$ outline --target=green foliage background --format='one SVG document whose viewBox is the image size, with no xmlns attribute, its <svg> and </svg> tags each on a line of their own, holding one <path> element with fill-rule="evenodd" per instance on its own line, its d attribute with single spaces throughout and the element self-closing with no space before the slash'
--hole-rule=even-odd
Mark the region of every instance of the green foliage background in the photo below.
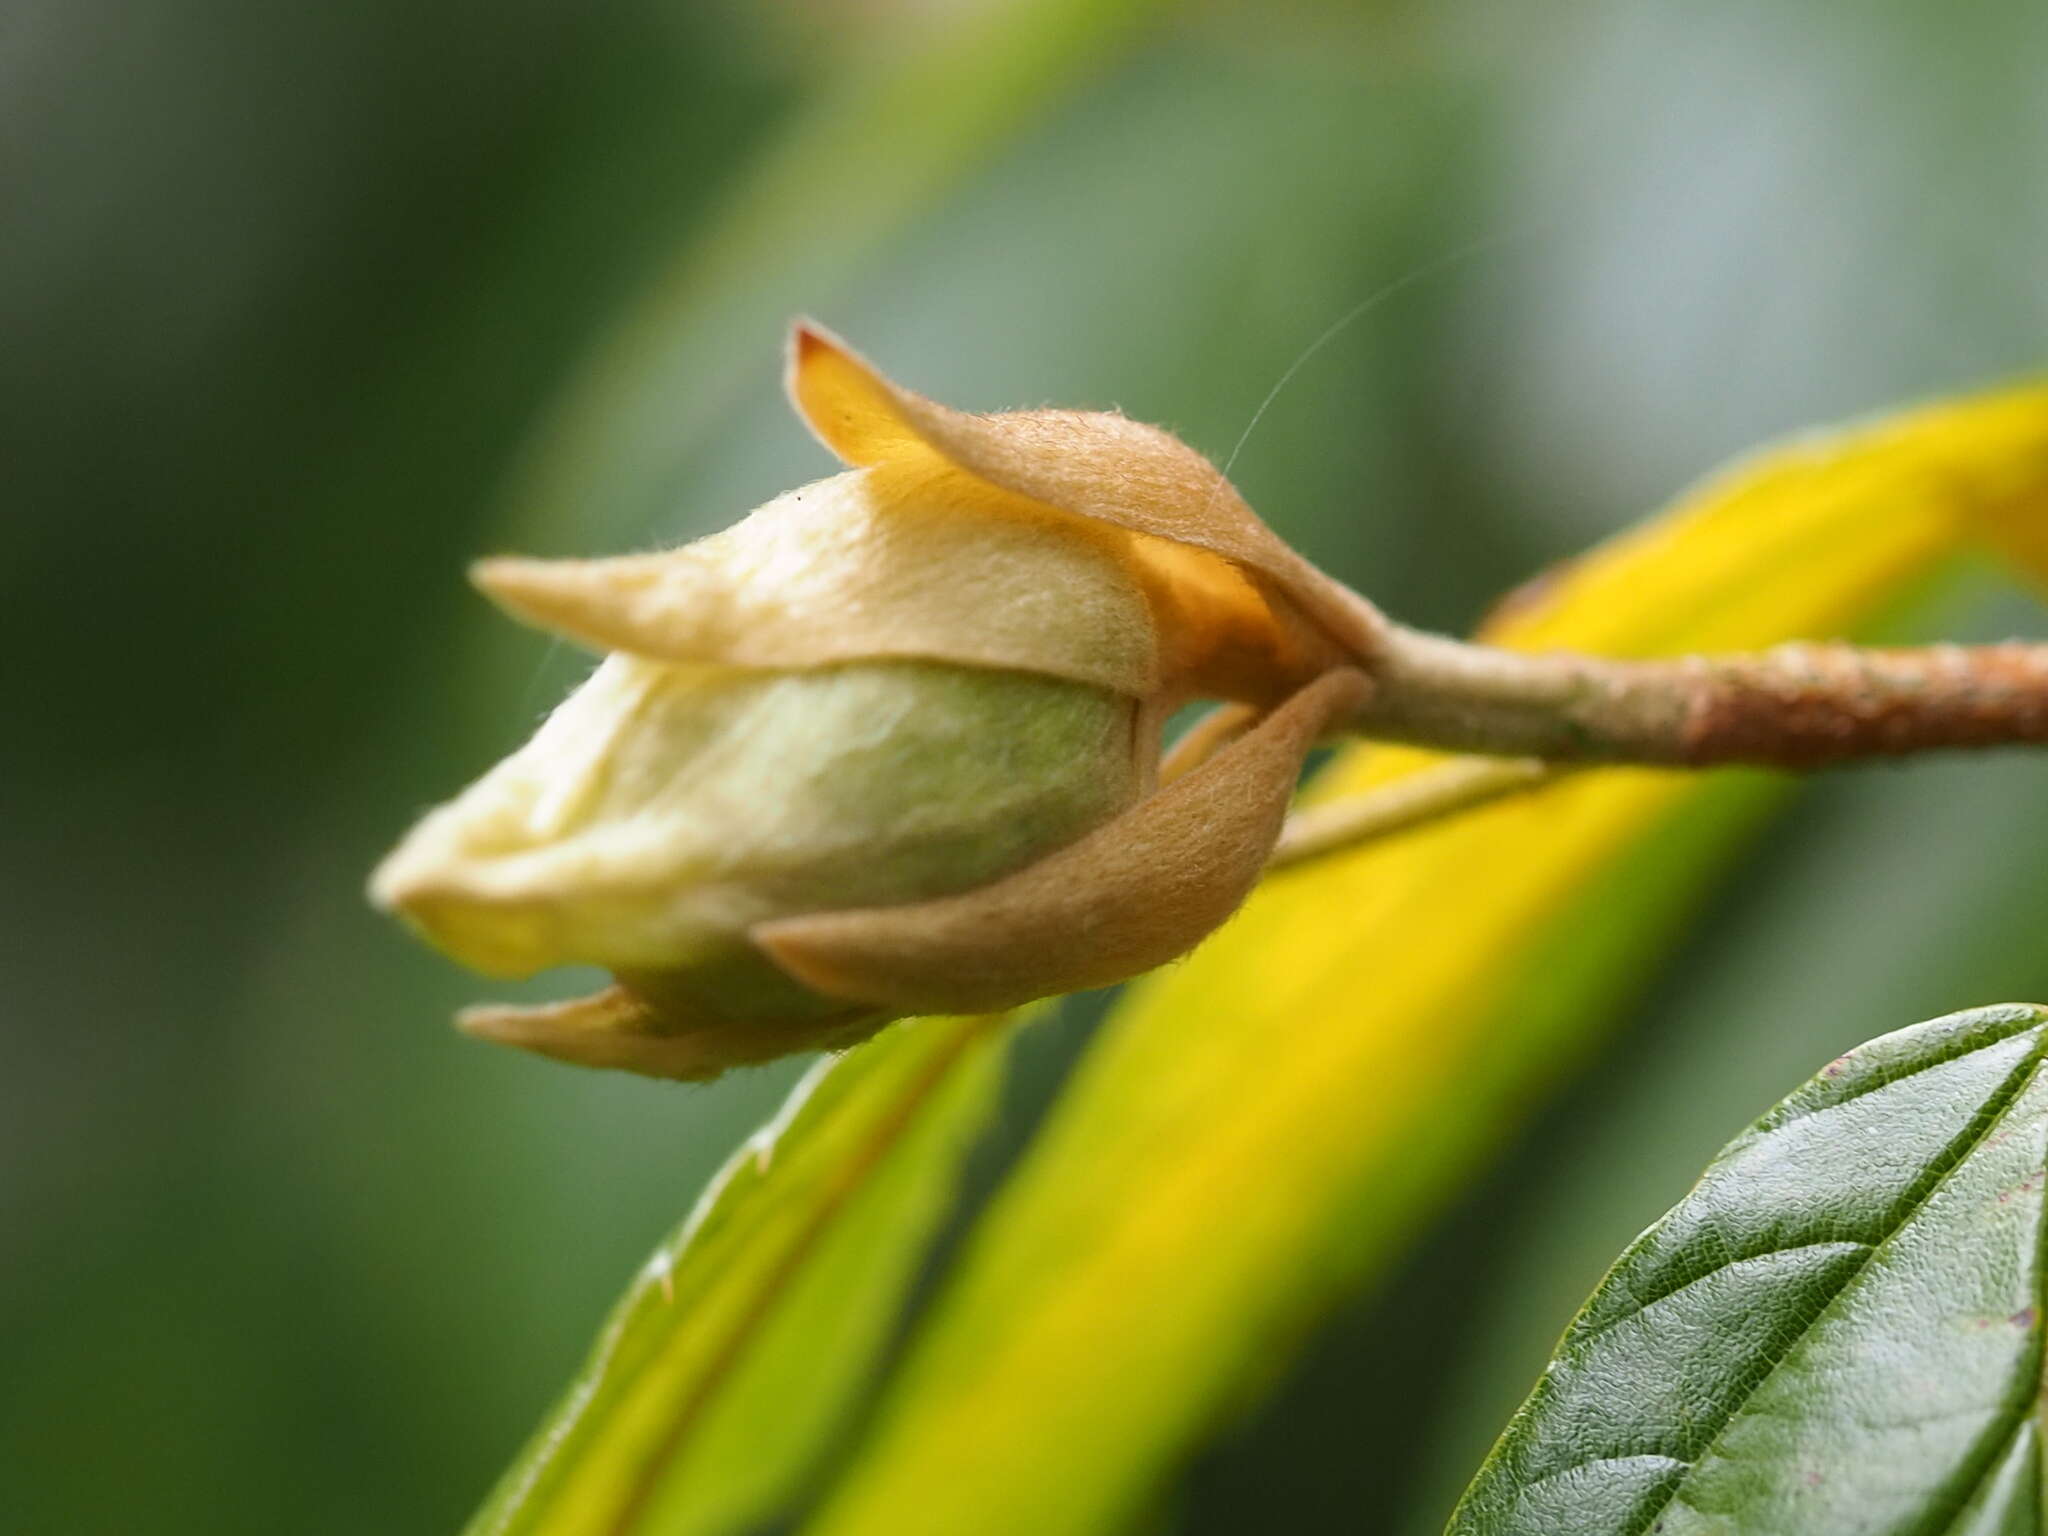
<svg viewBox="0 0 2048 1536">
<path fill-rule="evenodd" d="M 442 1022 L 475 986 L 362 908 L 361 876 L 410 816 L 518 739 L 581 663 L 491 618 L 457 579 L 471 552 L 621 549 L 705 532 L 827 465 L 775 398 L 781 318 L 815 310 L 908 382 L 961 405 L 1116 402 L 1224 456 L 1275 377 L 1348 306 L 1478 240 L 1481 249 L 1395 293 L 1302 368 L 1233 469 L 1280 530 L 1407 620 L 1465 628 L 1498 589 L 1627 521 L 1730 453 L 1783 431 L 2039 367 L 2048 350 L 2047 18 L 2036 5 L 1570 3 L 1522 13 L 1480 4 L 586 4 L 259 6 L 243 0 L 25 0 L 0 65 L 7 240 L 0 242 L 0 601 L 10 708 L 0 739 L 0 1526 L 29 1532 L 449 1530 L 469 1512 L 580 1357 L 608 1301 L 800 1064 L 696 1090 L 564 1070 L 460 1041 Z M 1674 958 L 1613 1049 L 1530 1126 L 1386 1290 L 1357 1299 L 1276 1373 L 1279 1391 L 1189 1468 L 1166 1530 L 1432 1531 L 1604 1265 L 1737 1127 L 1831 1055 L 1876 1031 L 1978 1001 L 2048 995 L 2048 842 L 2035 763 L 2016 757 L 1847 775 L 1816 785 Z M 1031 1030 L 1002 1138 L 975 1159 L 986 1186 L 1088 1033 L 1087 1003 Z M 1965 638 L 2040 625 L 1984 571 L 1944 582 L 1915 621 Z M 602 378 L 655 356 L 673 381 L 674 429 L 607 411 Z M 595 454 L 616 487 L 579 501 Z"/>
</svg>

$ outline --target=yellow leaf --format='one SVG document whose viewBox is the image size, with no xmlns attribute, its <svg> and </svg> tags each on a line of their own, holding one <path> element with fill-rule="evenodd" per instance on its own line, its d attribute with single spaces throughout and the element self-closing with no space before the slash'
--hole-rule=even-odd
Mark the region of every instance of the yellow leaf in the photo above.
<svg viewBox="0 0 2048 1536">
<path fill-rule="evenodd" d="M 1592 1027 L 1735 838 L 1773 798 L 1763 777 L 1607 770 L 1276 878 L 1194 958 L 1141 984 L 1117 1011 L 1030 1153 L 985 1218 L 879 1411 L 870 1441 L 811 1528 L 826 1536 L 962 1531 L 1066 1535 L 1126 1528 L 1171 1463 L 1211 1420 L 1281 1362 L 1320 1302 L 1382 1261 Z M 1869 622 L 1981 525 L 2048 545 L 2048 389 L 1953 404 L 1777 448 L 1714 478 L 1664 515 L 1522 593 L 1487 632 L 1499 644 L 1643 655 L 1752 648 L 1795 637 L 1835 637 Z M 1416 750 L 1356 749 L 1317 786 L 1353 790 L 1433 762 Z"/>
</svg>

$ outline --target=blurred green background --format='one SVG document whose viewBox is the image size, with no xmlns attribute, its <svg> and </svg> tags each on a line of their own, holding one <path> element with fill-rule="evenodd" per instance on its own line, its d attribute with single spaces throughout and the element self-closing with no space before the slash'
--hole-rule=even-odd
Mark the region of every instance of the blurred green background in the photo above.
<svg viewBox="0 0 2048 1536">
<path fill-rule="evenodd" d="M 778 404 L 780 325 L 814 311 L 910 383 L 964 406 L 1115 403 L 1226 456 L 1275 378 L 1353 304 L 1412 277 L 1309 360 L 1242 451 L 1234 477 L 1284 534 L 1407 620 L 1466 628 L 1501 587 L 1627 522 L 1721 459 L 1774 434 L 2036 369 L 2048 358 L 2048 13 L 2035 0 L 1492 4 L 1073 0 L 372 0 L 331 8 L 216 0 L 16 0 L 0 38 L 1 595 L 8 705 L 0 752 L 0 1530 L 29 1533 L 450 1531 L 468 1513 L 569 1374 L 611 1297 L 797 1065 L 694 1089 L 580 1072 L 462 1041 L 444 1020 L 479 987 L 364 909 L 361 879 L 408 819 L 522 737 L 583 663 L 493 618 L 460 581 L 473 553 L 611 551 L 704 533 L 829 465 Z M 1814 786 L 1726 889 L 1601 1060 L 1547 1106 L 1391 1285 L 1346 1307 L 1169 1494 L 1162 1531 L 1430 1531 L 1610 1257 L 1741 1123 L 1849 1043 L 1954 1006 L 2048 993 L 2048 830 L 2039 760 L 2010 757 L 1849 774 Z M 1963 638 L 2041 629 L 2039 613 L 1985 566 L 1954 574 L 1906 624 Z M 1011 1144 L 1088 1034 L 1085 1003 L 1023 1041 Z"/>
</svg>

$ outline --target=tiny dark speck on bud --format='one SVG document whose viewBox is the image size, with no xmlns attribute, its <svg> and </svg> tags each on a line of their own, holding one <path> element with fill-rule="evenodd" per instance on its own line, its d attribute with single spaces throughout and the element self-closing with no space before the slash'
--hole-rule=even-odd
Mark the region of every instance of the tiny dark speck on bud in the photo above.
<svg viewBox="0 0 2048 1536">
<path fill-rule="evenodd" d="M 2035 1325 L 2037 1316 L 2036 1309 L 2032 1307 L 2026 1307 L 2012 1314 L 2008 1320 L 2012 1325 L 2023 1330 L 2031 1330 Z"/>
</svg>

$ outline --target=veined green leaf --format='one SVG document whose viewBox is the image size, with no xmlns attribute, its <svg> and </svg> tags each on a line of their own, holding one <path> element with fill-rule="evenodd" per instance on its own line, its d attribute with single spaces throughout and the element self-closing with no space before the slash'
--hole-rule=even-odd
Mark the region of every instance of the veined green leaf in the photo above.
<svg viewBox="0 0 2048 1536">
<path fill-rule="evenodd" d="M 832 1536 L 955 1530 L 1063 1535 L 1124 1529 L 1203 1428 L 1279 1366 L 1327 1297 L 1384 1266 L 1535 1091 L 1567 1063 L 1654 954 L 1769 794 L 1757 777 L 1615 771 L 1583 774 L 1536 794 L 1276 878 L 1194 958 L 1147 981 L 1118 1010 L 1027 1157 L 983 1220 L 878 1413 L 872 1438 L 811 1529 Z M 1499 643 L 1642 654 L 1741 648 L 1855 630 L 1892 604 L 1984 518 L 2048 519 L 2048 390 L 2028 390 L 1957 403 L 1778 449 L 1715 479 L 1678 507 L 1520 596 L 1490 633 Z M 1353 790 L 1427 766 L 1428 754 L 1379 748 L 1346 754 L 1322 782 Z"/>
<path fill-rule="evenodd" d="M 2048 1160 L 2048 1009 L 2011 1005 L 1958 1014 L 1887 1035 L 1834 1062 L 1721 1152 L 1691 1194 L 1628 1250 L 1566 1333 L 1551 1364 L 1470 1487 L 1448 1527 L 1454 1535 L 1702 1536 L 2037 1532 L 2042 1526 L 2039 1426 L 2043 1302 L 2044 1160 Z"/>
<path fill-rule="evenodd" d="M 739 1531 L 775 1511 L 831 1444 L 900 1320 L 902 1306 L 957 1186 L 963 1162 L 995 1107 L 1008 1021 L 1001 1018 L 933 1018 L 899 1024 L 856 1050 L 822 1062 L 800 1083 L 781 1112 L 730 1159 L 682 1227 L 658 1250 L 615 1310 L 588 1364 L 470 1527 L 471 1536 L 577 1536 L 648 1531 L 687 1536 Z"/>
</svg>

